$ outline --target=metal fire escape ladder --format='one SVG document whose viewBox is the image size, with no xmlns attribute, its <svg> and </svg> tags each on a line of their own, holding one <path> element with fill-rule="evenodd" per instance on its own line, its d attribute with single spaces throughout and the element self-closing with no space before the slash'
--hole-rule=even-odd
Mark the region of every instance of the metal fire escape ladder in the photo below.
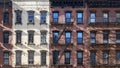
<svg viewBox="0 0 120 68">
<path fill-rule="evenodd" d="M 67 48 L 69 44 L 66 44 L 65 48 L 63 49 L 62 53 L 58 59 L 56 64 L 57 64 L 58 67 L 59 63 L 59 62 L 62 57 L 64 54 L 64 52 Z M 59 36 L 58 40 L 57 40 L 58 42 L 65 31 L 67 26 L 68 25 L 70 24 L 66 23 L 63 30 Z"/>
</svg>

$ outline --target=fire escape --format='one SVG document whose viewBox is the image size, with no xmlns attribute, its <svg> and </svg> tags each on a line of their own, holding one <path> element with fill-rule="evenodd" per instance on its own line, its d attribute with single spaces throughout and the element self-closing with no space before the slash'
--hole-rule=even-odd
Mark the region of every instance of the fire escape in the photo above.
<svg viewBox="0 0 120 68">
<path fill-rule="evenodd" d="M 63 7 L 68 7 L 75 8 L 84 7 L 85 6 L 85 2 L 88 0 L 61 0 L 63 1 L 59 0 L 50 0 L 51 2 L 51 8 L 58 7 L 65 8 Z M 67 49 L 70 44 L 68 43 L 69 44 L 66 43 L 63 50 L 61 52 L 60 57 L 59 57 L 55 66 L 55 68 L 60 68 L 59 65 L 60 65 L 60 61 L 62 57 L 64 54 L 64 53 Z M 63 34 L 66 30 L 69 25 L 73 25 L 74 21 L 74 18 L 73 21 L 69 22 L 71 23 L 66 23 L 66 21 L 64 25 L 63 23 L 63 27 L 64 27 L 62 31 L 59 35 L 57 40 L 56 41 L 58 42 Z M 68 68 L 69 68 L 69 66 L 65 64 L 65 67 Z M 54 25 L 54 24 L 53 23 L 53 25 Z"/>
</svg>

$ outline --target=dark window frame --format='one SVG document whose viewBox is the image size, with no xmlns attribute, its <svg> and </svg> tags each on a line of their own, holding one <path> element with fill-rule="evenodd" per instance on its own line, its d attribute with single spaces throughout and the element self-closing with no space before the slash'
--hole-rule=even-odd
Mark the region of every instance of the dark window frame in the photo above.
<svg viewBox="0 0 120 68">
<path fill-rule="evenodd" d="M 34 64 L 34 51 L 30 51 L 32 50 L 28 51 L 28 63 L 29 65 Z"/>
<path fill-rule="evenodd" d="M 120 44 L 120 30 L 117 30 L 116 33 L 116 44 Z"/>
<path fill-rule="evenodd" d="M 35 12 L 33 11 L 28 11 L 28 23 L 33 24 L 34 24 L 34 22 Z"/>
<path fill-rule="evenodd" d="M 66 31 L 65 34 L 65 44 L 71 44 L 71 42 L 72 32 L 70 31 Z M 66 35 L 68 33 L 69 33 L 70 33 L 70 37 L 68 39 Z M 69 40 L 69 41 L 68 42 L 68 40 Z"/>
<path fill-rule="evenodd" d="M 77 31 L 77 44 L 83 44 L 83 31 Z M 82 37 L 80 38 L 78 37 L 78 33 L 82 33 Z M 81 40 L 81 42 L 78 41 Z"/>
<path fill-rule="evenodd" d="M 46 65 L 47 63 L 47 51 L 41 51 L 41 65 Z"/>
<path fill-rule="evenodd" d="M 83 24 L 83 15 L 83 11 L 78 11 L 77 14 L 77 24 Z M 80 12 L 82 15 L 82 17 L 79 18 L 78 15 Z M 79 22 L 80 19 L 81 22 Z"/>
<path fill-rule="evenodd" d="M 109 12 L 103 12 L 103 22 L 105 23 L 109 23 Z M 104 17 L 104 14 L 107 14 L 107 18 Z"/>
<path fill-rule="evenodd" d="M 59 58 L 59 51 L 55 51 L 57 50 L 53 51 L 53 62 L 54 66 L 56 64 L 58 64 L 59 60 L 58 62 Z"/>
<path fill-rule="evenodd" d="M 34 44 L 34 31 L 28 31 L 28 44 Z"/>
<path fill-rule="evenodd" d="M 58 43 L 59 34 L 59 31 L 53 31 L 53 43 Z M 55 32 L 56 33 L 58 34 L 58 37 L 55 36 Z"/>
<path fill-rule="evenodd" d="M 70 11 L 66 11 L 65 14 L 65 24 L 70 24 L 71 22 L 71 18 L 72 20 L 71 16 L 72 18 L 72 12 Z M 70 18 L 67 17 L 67 13 L 71 14 L 70 15 Z"/>
<path fill-rule="evenodd" d="M 103 64 L 109 64 L 109 51 L 105 51 L 107 50 L 103 51 Z M 106 52 L 107 56 L 106 58 L 105 54 Z"/>
<path fill-rule="evenodd" d="M 21 65 L 21 62 L 22 62 L 22 51 L 16 51 L 16 65 Z M 21 55 L 18 55 L 18 53 Z M 18 56 L 17 55 L 18 55 Z"/>
<path fill-rule="evenodd" d="M 11 14 L 7 11 L 6 11 L 4 12 L 3 13 L 3 24 L 9 24 L 9 14 Z"/>
<path fill-rule="evenodd" d="M 47 11 L 40 11 L 40 23 L 42 24 L 46 24 L 47 22 Z"/>
<path fill-rule="evenodd" d="M 59 23 L 59 12 L 58 11 L 54 11 L 53 14 L 53 23 Z M 58 17 L 56 17 L 58 18 L 54 17 L 54 13 L 57 13 L 58 15 Z"/>
<path fill-rule="evenodd" d="M 83 51 L 77 51 L 77 65 L 83 65 L 83 55 Z M 78 53 L 81 53 L 82 57 L 82 58 L 80 58 L 78 57 Z"/>
<path fill-rule="evenodd" d="M 96 51 L 90 51 L 90 64 L 92 65 L 96 65 Z"/>
<path fill-rule="evenodd" d="M 96 23 L 96 12 L 90 12 L 90 23 Z M 95 17 L 92 17 L 91 14 L 95 14 Z M 94 19 L 94 22 L 91 21 Z"/>
<path fill-rule="evenodd" d="M 3 34 L 3 43 L 5 44 L 9 44 L 9 40 L 10 32 L 8 31 L 4 31 Z M 6 38 L 6 36 L 7 36 L 7 37 Z"/>
<path fill-rule="evenodd" d="M 10 52 L 9 51 L 5 51 L 4 53 L 3 51 L 3 57 L 4 63 L 3 61 L 4 65 L 9 65 L 10 61 Z M 5 53 L 9 54 L 8 55 L 8 57 L 5 57 Z M 7 59 L 7 64 L 6 62 Z"/>
<path fill-rule="evenodd" d="M 18 24 L 22 24 L 22 11 L 21 10 L 17 10 L 15 11 L 16 17 L 16 22 L 14 23 Z"/>
<path fill-rule="evenodd" d="M 64 64 L 70 64 L 71 55 L 71 51 L 65 51 L 64 54 L 64 60 L 65 58 Z M 66 56 L 66 53 L 70 53 L 68 54 L 70 55 L 68 59 Z"/>
<path fill-rule="evenodd" d="M 95 44 L 96 43 L 96 35 L 96 31 L 90 31 L 90 44 Z M 94 40 L 95 42 L 95 43 L 92 43 L 91 40 Z M 92 34 L 95 34 L 95 37 L 92 37 Z"/>
<path fill-rule="evenodd" d="M 16 43 L 21 43 L 22 37 L 22 31 L 16 31 Z"/>
</svg>

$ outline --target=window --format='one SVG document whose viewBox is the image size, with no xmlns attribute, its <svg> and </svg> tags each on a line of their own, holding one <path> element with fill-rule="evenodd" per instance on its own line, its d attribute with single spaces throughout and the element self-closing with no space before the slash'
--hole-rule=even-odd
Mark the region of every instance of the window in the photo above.
<svg viewBox="0 0 120 68">
<path fill-rule="evenodd" d="M 119 64 L 120 64 L 120 51 L 116 51 L 116 63 Z"/>
<path fill-rule="evenodd" d="M 65 35 L 66 33 L 65 40 L 66 44 L 70 44 L 71 42 L 71 32 L 66 32 Z"/>
<path fill-rule="evenodd" d="M 70 64 L 70 51 L 66 51 L 65 54 L 65 64 Z"/>
<path fill-rule="evenodd" d="M 33 44 L 34 40 L 34 31 L 28 31 L 28 42 L 29 44 Z"/>
<path fill-rule="evenodd" d="M 59 12 L 53 12 L 53 23 L 58 23 L 59 17 Z"/>
<path fill-rule="evenodd" d="M 103 12 L 103 22 L 107 22 L 107 24 L 109 20 L 108 13 L 108 12 Z"/>
<path fill-rule="evenodd" d="M 21 17 L 22 15 L 22 11 L 18 10 L 16 12 L 15 10 L 16 16 L 16 22 L 17 24 L 21 24 L 22 22 L 21 23 L 22 19 Z"/>
<path fill-rule="evenodd" d="M 47 11 L 41 11 L 41 23 L 46 23 L 46 21 Z"/>
<path fill-rule="evenodd" d="M 120 22 L 120 12 L 117 12 L 116 15 L 116 22 Z"/>
<path fill-rule="evenodd" d="M 3 34 L 3 43 L 8 44 L 9 42 L 9 32 L 8 31 L 4 31 Z"/>
<path fill-rule="evenodd" d="M 96 13 L 95 12 L 91 12 L 90 15 L 90 23 L 95 23 L 96 19 Z"/>
<path fill-rule="evenodd" d="M 96 51 L 91 51 L 90 54 L 90 63 L 91 65 L 95 65 L 96 63 Z"/>
<path fill-rule="evenodd" d="M 28 51 L 28 64 L 34 64 L 34 51 Z"/>
<path fill-rule="evenodd" d="M 44 32 L 41 32 L 41 44 L 46 44 L 46 31 L 42 31 Z"/>
<path fill-rule="evenodd" d="M 119 44 L 120 44 L 120 31 L 116 31 L 116 43 Z"/>
<path fill-rule="evenodd" d="M 16 43 L 21 43 L 21 36 L 22 32 L 20 31 L 16 31 Z"/>
<path fill-rule="evenodd" d="M 103 31 L 103 42 L 104 44 L 108 44 L 109 32 L 110 31 Z"/>
<path fill-rule="evenodd" d="M 3 23 L 5 24 L 9 24 L 9 12 L 4 12 L 3 15 Z"/>
<path fill-rule="evenodd" d="M 53 31 L 53 43 L 58 43 L 59 33 L 59 31 Z"/>
<path fill-rule="evenodd" d="M 46 51 L 42 51 L 44 52 L 41 52 L 41 63 L 42 65 L 46 65 Z"/>
<path fill-rule="evenodd" d="M 4 65 L 9 65 L 9 52 L 4 52 Z"/>
<path fill-rule="evenodd" d="M 79 24 L 83 23 L 83 12 L 77 12 L 77 23 Z"/>
<path fill-rule="evenodd" d="M 83 52 L 81 51 L 77 51 L 77 64 L 78 64 L 82 65 L 83 63 Z"/>
<path fill-rule="evenodd" d="M 91 44 L 95 44 L 96 42 L 96 32 L 90 32 L 90 42 Z"/>
<path fill-rule="evenodd" d="M 84 32 L 81 31 L 77 32 L 77 42 L 78 44 L 82 44 L 83 42 L 83 33 Z"/>
<path fill-rule="evenodd" d="M 22 56 L 21 52 L 22 51 L 16 51 L 16 65 L 21 65 L 21 54 Z"/>
<path fill-rule="evenodd" d="M 53 64 L 58 64 L 58 61 L 59 57 L 58 59 L 59 55 L 59 51 L 53 51 Z"/>
<path fill-rule="evenodd" d="M 65 20 L 66 24 L 69 24 L 71 21 L 71 12 L 66 12 L 65 15 Z"/>
<path fill-rule="evenodd" d="M 34 23 L 34 11 L 28 11 L 28 23 Z"/>
<path fill-rule="evenodd" d="M 107 51 L 103 51 L 103 64 L 108 64 L 109 58 L 109 52 Z"/>
</svg>

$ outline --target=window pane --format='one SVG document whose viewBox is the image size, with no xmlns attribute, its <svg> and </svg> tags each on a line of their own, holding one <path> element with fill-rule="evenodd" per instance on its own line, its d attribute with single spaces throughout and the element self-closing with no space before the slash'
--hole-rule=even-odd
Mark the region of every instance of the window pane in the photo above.
<svg viewBox="0 0 120 68">
<path fill-rule="evenodd" d="M 21 18 L 22 12 L 20 11 L 16 11 L 16 23 L 21 23 Z"/>
<path fill-rule="evenodd" d="M 119 64 L 120 64 L 120 51 L 116 51 L 116 63 Z"/>
<path fill-rule="evenodd" d="M 120 31 L 116 31 L 116 43 L 120 43 Z"/>
<path fill-rule="evenodd" d="M 44 43 L 42 44 L 46 43 L 46 33 L 45 35 L 41 35 L 41 43 Z"/>
<path fill-rule="evenodd" d="M 59 51 L 53 51 L 53 64 L 57 64 L 59 55 Z"/>
<path fill-rule="evenodd" d="M 28 64 L 34 64 L 34 51 L 29 51 L 28 54 Z"/>
<path fill-rule="evenodd" d="M 83 64 L 83 52 L 82 51 L 78 51 L 77 54 L 77 64 Z"/>
<path fill-rule="evenodd" d="M 30 23 L 34 23 L 34 12 L 28 12 L 28 22 Z"/>
<path fill-rule="evenodd" d="M 41 52 L 41 64 L 44 65 L 46 64 L 46 52 Z"/>
<path fill-rule="evenodd" d="M 78 44 L 84 43 L 83 42 L 83 32 L 78 32 L 77 35 L 77 40 Z"/>
<path fill-rule="evenodd" d="M 95 17 L 96 19 L 95 13 L 90 13 L 90 23 L 94 23 L 95 21 Z"/>
<path fill-rule="evenodd" d="M 70 52 L 65 52 L 65 64 L 70 64 Z"/>
<path fill-rule="evenodd" d="M 46 23 L 46 19 L 47 13 L 46 11 L 42 11 L 41 14 L 41 23 Z"/>
<path fill-rule="evenodd" d="M 90 43 L 95 43 L 96 41 L 96 33 L 94 32 L 90 32 Z"/>
<path fill-rule="evenodd" d="M 66 39 L 65 37 L 66 41 L 66 45 L 67 44 L 71 43 L 71 33 L 70 32 L 66 32 Z"/>
<path fill-rule="evenodd" d="M 4 24 L 8 24 L 9 22 L 9 12 L 4 12 L 3 17 L 3 22 Z"/>
<path fill-rule="evenodd" d="M 109 32 L 108 31 L 104 31 L 103 34 L 103 43 L 107 44 L 108 42 Z"/>
<path fill-rule="evenodd" d="M 16 65 L 21 65 L 21 51 L 17 51 L 16 54 Z"/>
<path fill-rule="evenodd" d="M 58 37 L 59 33 L 60 32 L 56 31 L 54 32 L 53 33 L 53 43 L 58 43 Z"/>
<path fill-rule="evenodd" d="M 91 65 L 95 65 L 96 63 L 96 52 L 95 51 L 91 51 L 90 56 L 90 63 Z"/>
<path fill-rule="evenodd" d="M 3 31 L 3 42 L 6 44 L 10 43 L 9 42 L 9 32 L 5 31 L 4 33 Z"/>
<path fill-rule="evenodd" d="M 65 19 L 66 23 L 70 23 L 71 21 L 71 13 L 70 12 L 66 12 L 65 15 Z"/>
<path fill-rule="evenodd" d="M 108 64 L 108 61 L 109 55 L 108 51 L 103 51 L 103 62 L 104 64 Z"/>
<path fill-rule="evenodd" d="M 16 32 L 16 43 L 21 43 L 21 32 Z"/>
<path fill-rule="evenodd" d="M 58 14 L 60 13 L 56 12 L 53 12 L 53 21 L 54 23 L 58 23 L 58 16 L 59 18 Z"/>
<path fill-rule="evenodd" d="M 9 65 L 9 52 L 4 52 L 4 63 L 5 65 Z"/>
</svg>

